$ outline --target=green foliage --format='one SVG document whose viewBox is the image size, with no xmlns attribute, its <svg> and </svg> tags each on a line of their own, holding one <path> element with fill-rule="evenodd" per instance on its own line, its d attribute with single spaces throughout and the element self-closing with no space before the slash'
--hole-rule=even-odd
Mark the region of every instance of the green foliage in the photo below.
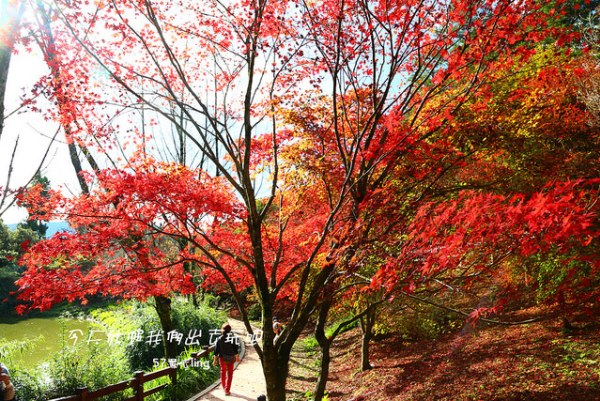
<svg viewBox="0 0 600 401">
<path fill-rule="evenodd" d="M 15 390 L 19 400 L 30 401 L 44 401 L 49 399 L 48 394 L 51 394 L 51 382 L 43 379 L 40 370 L 28 369 L 11 369 L 12 381 L 15 387 Z"/>
<path fill-rule="evenodd" d="M 5 316 L 14 315 L 17 301 L 13 293 L 18 289 L 15 282 L 19 277 L 23 269 L 17 266 L 17 262 L 23 251 L 28 245 L 40 240 L 41 236 L 36 232 L 26 227 L 19 227 L 15 230 L 10 230 L 0 219 L 0 316 Z"/>
<path fill-rule="evenodd" d="M 146 398 L 147 401 L 165 401 L 170 400 L 174 401 L 187 399 L 198 392 L 198 389 L 206 388 L 219 378 L 219 369 L 211 364 L 209 360 L 205 360 L 203 365 L 195 366 L 190 366 L 178 369 L 176 385 L 172 385 L 168 376 L 164 376 L 146 384 L 146 389 L 153 388 L 162 384 L 168 384 L 164 392 L 160 392 L 150 397 Z M 179 361 L 185 360 L 191 358 L 191 353 L 199 350 L 189 349 L 180 355 Z M 155 370 L 163 369 L 162 365 Z"/>
<path fill-rule="evenodd" d="M 259 303 L 255 303 L 251 305 L 247 308 L 248 319 L 255 321 L 260 321 L 262 317 L 261 307 Z"/>
<path fill-rule="evenodd" d="M 195 329 L 202 330 L 202 340 L 199 342 L 203 345 L 208 345 L 210 337 L 210 330 L 220 330 L 221 325 L 225 322 L 226 318 L 224 312 L 218 311 L 211 306 L 213 302 L 210 296 L 205 294 L 203 299 L 197 307 L 183 298 L 177 299 L 173 304 L 173 322 L 175 326 L 180 331 L 187 334 L 191 330 Z"/>
<path fill-rule="evenodd" d="M 317 351 L 318 353 L 319 347 L 318 341 L 315 338 L 311 336 L 312 337 L 307 337 L 303 339 L 301 343 L 305 353 L 306 353 L 308 357 L 310 357 L 314 356 Z"/>
<path fill-rule="evenodd" d="M 28 370 L 17 366 L 15 362 L 18 355 L 30 352 L 37 342 L 41 341 L 43 337 L 39 337 L 32 339 L 28 339 L 20 341 L 10 341 L 0 338 L 0 359 L 5 365 L 10 366 L 11 370 L 12 381 L 20 400 L 42 401 L 47 399 L 46 395 L 50 387 L 48 382 L 43 380 L 39 370 Z"/>
<path fill-rule="evenodd" d="M 19 354 L 23 354 L 30 351 L 34 347 L 35 343 L 40 341 L 42 338 L 37 336 L 37 338 L 18 341 L 8 341 L 0 337 L 0 361 L 8 365 L 14 365 L 14 358 Z"/>
<path fill-rule="evenodd" d="M 48 225 L 42 221 L 35 219 L 27 218 L 26 220 L 18 225 L 19 230 L 20 228 L 30 230 L 38 234 L 39 238 L 45 238 L 48 230 Z M 41 195 L 45 198 L 49 198 L 49 191 L 51 186 L 50 182 L 48 178 L 44 176 L 43 177 L 39 171 L 35 173 L 35 174 L 29 186 L 27 187 L 31 188 L 38 185 L 42 187 Z"/>
<path fill-rule="evenodd" d="M 555 294 L 559 286 L 563 282 L 567 275 L 568 270 L 563 268 L 564 267 L 560 261 L 560 260 L 553 258 L 543 260 L 539 260 L 537 266 L 537 279 L 538 287 L 536 295 L 537 295 L 537 300 L 540 302 L 550 297 Z"/>
<path fill-rule="evenodd" d="M 114 304 L 104 307 L 92 310 L 89 312 L 91 317 L 107 330 L 107 332 L 112 331 L 124 333 L 132 332 L 139 327 L 137 317 L 133 313 L 138 311 L 138 308 L 143 309 L 142 307 L 132 303 L 123 302 L 116 305 Z"/>
<path fill-rule="evenodd" d="M 77 389 L 81 387 L 87 387 L 91 389 L 97 389 L 126 379 L 132 376 L 122 348 L 106 341 L 92 342 L 79 341 L 73 345 L 68 345 L 64 337 L 61 351 L 53 356 L 47 367 L 49 376 L 52 383 L 51 398 L 75 394 Z M 108 400 L 120 400 L 125 397 L 121 394 L 117 394 L 113 397 L 106 398 Z M 88 332 L 84 338 L 89 338 Z"/>
<path fill-rule="evenodd" d="M 530 282 L 536 298 L 536 301 L 540 303 L 550 301 L 559 295 L 564 295 L 565 287 L 565 282 L 570 282 L 583 288 L 592 288 L 596 286 L 598 282 L 596 277 L 591 274 L 591 269 L 589 264 L 576 257 L 578 255 L 582 255 L 585 249 L 575 249 L 565 254 L 558 249 L 551 249 L 543 255 L 539 254 L 535 254 L 530 257 L 521 265 L 516 266 L 513 273 L 518 276 L 524 273 L 531 278 Z M 571 284 L 567 289 L 575 287 Z"/>
<path fill-rule="evenodd" d="M 147 342 L 151 335 L 161 332 L 161 326 L 156 312 L 152 306 L 133 301 L 121 304 L 118 308 L 94 312 L 93 316 L 106 328 L 107 332 L 118 332 L 124 334 L 126 357 L 131 366 L 132 370 L 147 370 L 154 365 L 154 360 L 164 358 L 164 349 L 162 339 L 158 342 Z M 185 340 L 189 335 L 200 334 L 197 338 L 201 346 L 209 344 L 211 330 L 219 329 L 225 320 L 223 313 L 217 311 L 210 307 L 211 300 L 207 295 L 197 308 L 190 302 L 182 298 L 175 299 L 172 305 L 172 319 L 175 330 L 185 335 L 178 347 L 178 353 L 184 352 L 186 348 Z M 139 332 L 138 341 L 128 341 L 127 336 Z"/>
<path fill-rule="evenodd" d="M 114 347 L 105 342 L 87 344 L 84 340 L 69 346 L 65 330 L 63 330 L 61 345 L 61 350 L 51 355 L 49 361 L 37 367 L 29 367 L 19 366 L 12 362 L 15 354 L 29 351 L 37 339 L 20 342 L 0 343 L 0 352 L 2 359 L 10 365 L 12 378 L 16 391 L 20 400 L 31 401 L 42 401 L 63 396 L 75 394 L 77 388 L 84 387 L 95 389 L 132 377 L 121 347 Z M 124 400 L 124 395 L 117 395 L 106 400 Z M 85 333 L 86 339 L 89 333 Z"/>
<path fill-rule="evenodd" d="M 15 309 L 18 303 L 15 296 L 12 294 L 18 289 L 15 283 L 20 274 L 20 268 L 13 264 L 11 264 L 0 267 L 0 315 L 4 317 L 16 315 Z M 2 258 L 0 255 L 0 261 Z"/>
<path fill-rule="evenodd" d="M 461 326 L 464 322 L 464 318 L 452 313 L 433 306 L 421 304 L 415 304 L 403 313 L 396 316 L 393 323 L 394 331 L 399 332 L 404 338 L 411 339 L 421 339 L 426 338 L 431 339 L 435 339 L 444 334 L 455 330 Z"/>
<path fill-rule="evenodd" d="M 0 219 L 0 267 L 5 267 L 9 265 L 15 265 L 23 250 L 28 244 L 36 242 L 42 238 L 39 233 L 27 227 L 21 226 L 14 230 L 10 230 Z"/>
<path fill-rule="evenodd" d="M 144 340 L 153 333 L 158 333 L 161 329 L 158 319 L 150 308 L 142 307 L 135 313 L 135 322 L 137 325 L 136 329 L 131 334 L 138 331 L 139 335 L 138 340 L 129 341 L 126 345 L 125 352 L 128 360 L 133 370 L 147 370 L 153 365 L 153 361 L 164 357 L 164 350 L 162 344 L 154 344 L 148 343 Z"/>
<path fill-rule="evenodd" d="M 580 364 L 589 367 L 594 366 L 596 373 L 600 374 L 600 367 L 599 363 L 600 359 L 600 345 L 591 346 L 587 343 L 568 338 L 566 339 L 557 339 L 552 341 L 554 348 L 554 353 L 560 356 L 563 363 L 574 365 Z"/>
<path fill-rule="evenodd" d="M 332 325 L 325 330 L 325 333 L 326 337 L 330 338 L 338 328 L 339 326 L 343 325 L 343 327 L 342 327 L 337 335 L 339 335 L 350 330 L 359 326 L 359 320 L 357 319 L 350 323 L 345 325 L 344 324 L 346 320 L 341 320 Z M 350 321 L 350 318 L 346 319 Z"/>
</svg>

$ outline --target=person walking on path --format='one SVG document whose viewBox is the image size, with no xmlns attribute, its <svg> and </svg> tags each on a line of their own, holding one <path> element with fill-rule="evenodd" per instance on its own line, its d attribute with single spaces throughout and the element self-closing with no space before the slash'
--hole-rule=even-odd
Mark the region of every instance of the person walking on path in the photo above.
<svg viewBox="0 0 600 401">
<path fill-rule="evenodd" d="M 237 337 L 231 333 L 231 326 L 226 323 L 221 327 L 221 335 L 215 345 L 213 361 L 214 365 L 220 364 L 220 372 L 221 384 L 226 395 L 230 395 L 234 366 L 235 362 L 240 362 L 239 354 L 238 350 Z"/>
<path fill-rule="evenodd" d="M 236 382 L 233 390 L 230 394 L 226 396 L 224 391 L 220 385 L 220 380 L 214 385 L 187 400 L 188 401 L 219 401 L 232 400 L 243 401 L 256 400 L 257 394 L 264 394 L 266 390 L 266 386 L 263 373 L 261 361 L 253 345 L 257 342 L 261 340 L 260 333 L 255 327 L 253 336 L 247 333 L 244 323 L 236 319 L 230 318 L 229 323 L 232 327 L 231 332 L 236 334 L 239 341 L 239 349 L 240 363 L 235 365 L 235 370 Z"/>
</svg>

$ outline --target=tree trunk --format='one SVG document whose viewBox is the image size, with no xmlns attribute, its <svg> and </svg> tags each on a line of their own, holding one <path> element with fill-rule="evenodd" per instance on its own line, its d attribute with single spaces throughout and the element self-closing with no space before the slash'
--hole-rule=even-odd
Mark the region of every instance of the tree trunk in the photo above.
<svg viewBox="0 0 600 401">
<path fill-rule="evenodd" d="M 72 166 L 74 167 L 81 191 L 85 194 L 89 194 L 90 192 L 89 188 L 86 182 L 83 174 L 83 170 L 79 156 L 77 151 L 76 144 L 72 141 L 68 143 L 69 154 Z M 68 139 L 70 136 L 70 129 L 66 126 L 64 126 L 65 132 Z"/>
<path fill-rule="evenodd" d="M 330 368 L 330 364 L 331 360 L 330 351 L 331 342 L 327 340 L 327 344 L 321 346 L 321 363 L 319 375 L 317 383 L 315 388 L 314 395 L 314 401 L 321 401 L 325 394 L 326 387 L 328 379 Z"/>
<path fill-rule="evenodd" d="M 177 342 L 167 342 L 167 333 L 175 329 L 174 328 L 171 317 L 171 299 L 167 297 L 161 296 L 155 296 L 155 308 L 158 314 L 161 325 L 163 332 L 163 341 L 165 354 L 165 358 L 177 358 Z"/>
<path fill-rule="evenodd" d="M 314 392 L 314 401 L 321 401 L 325 394 L 326 386 L 329 374 L 331 357 L 330 354 L 330 350 L 334 337 L 327 338 L 325 331 L 325 326 L 329 312 L 333 302 L 332 295 L 334 292 L 332 289 L 333 284 L 330 284 L 330 290 L 320 306 L 319 315 L 316 327 L 315 328 L 315 337 L 321 349 L 321 363 L 318 380 Z"/>
<path fill-rule="evenodd" d="M 286 384 L 289 368 L 289 355 L 282 355 L 271 348 L 268 352 L 266 349 L 263 354 L 262 363 L 266 386 L 267 397 L 269 401 L 286 401 Z"/>
<path fill-rule="evenodd" d="M 5 108 L 4 104 L 8 75 L 12 54 L 19 29 L 20 21 L 24 11 L 25 1 L 18 1 L 0 0 L 0 26 L 5 28 L 6 35 L 0 42 L 0 139 L 4 128 Z"/>
<path fill-rule="evenodd" d="M 360 318 L 360 325 L 362 333 L 361 352 L 361 367 L 362 371 L 364 371 L 372 369 L 372 365 L 370 363 L 370 342 L 373 337 L 373 329 L 376 318 L 377 309 L 377 305 L 369 305 L 367 312 L 364 317 Z"/>
<path fill-rule="evenodd" d="M 8 72 L 12 53 L 12 48 L 7 45 L 0 42 L 0 139 L 3 131 L 4 123 L 4 102 L 5 94 L 7 83 Z"/>
<path fill-rule="evenodd" d="M 372 369 L 372 365 L 370 363 L 370 342 L 372 338 L 372 334 L 370 335 L 363 334 L 362 338 L 361 349 L 361 370 L 364 371 Z"/>
</svg>

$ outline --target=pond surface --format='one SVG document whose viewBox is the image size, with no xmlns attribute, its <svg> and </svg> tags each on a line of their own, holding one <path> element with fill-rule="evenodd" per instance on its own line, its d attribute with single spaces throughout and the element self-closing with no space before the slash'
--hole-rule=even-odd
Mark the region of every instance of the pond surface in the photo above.
<svg viewBox="0 0 600 401">
<path fill-rule="evenodd" d="M 88 333 L 92 323 L 84 320 L 57 318 L 58 317 L 47 318 L 35 318 L 5 321 L 0 320 L 0 339 L 9 341 L 10 342 L 15 341 L 32 340 L 34 343 L 33 348 L 22 353 L 18 353 L 14 358 L 16 363 L 24 367 L 33 367 L 49 359 L 50 355 L 55 352 L 60 350 L 63 344 L 73 345 L 76 334 L 80 340 L 83 337 L 78 333 Z"/>
</svg>

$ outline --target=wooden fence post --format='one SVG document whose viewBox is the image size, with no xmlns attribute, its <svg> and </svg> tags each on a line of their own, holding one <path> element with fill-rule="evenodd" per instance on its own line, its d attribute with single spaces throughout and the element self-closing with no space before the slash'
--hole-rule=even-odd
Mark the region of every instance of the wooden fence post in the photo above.
<svg viewBox="0 0 600 401">
<path fill-rule="evenodd" d="M 175 367 L 171 370 L 170 375 L 172 385 L 176 385 L 177 383 L 177 375 L 178 367 Z"/>
<path fill-rule="evenodd" d="M 87 401 L 89 390 L 87 387 L 83 387 L 81 388 L 77 388 L 76 392 L 78 397 L 78 400 L 81 401 Z"/>
<path fill-rule="evenodd" d="M 135 379 L 134 384 L 135 400 L 138 401 L 144 401 L 144 382 L 143 380 L 144 376 L 144 372 L 142 371 L 137 371 L 134 375 Z"/>
</svg>

